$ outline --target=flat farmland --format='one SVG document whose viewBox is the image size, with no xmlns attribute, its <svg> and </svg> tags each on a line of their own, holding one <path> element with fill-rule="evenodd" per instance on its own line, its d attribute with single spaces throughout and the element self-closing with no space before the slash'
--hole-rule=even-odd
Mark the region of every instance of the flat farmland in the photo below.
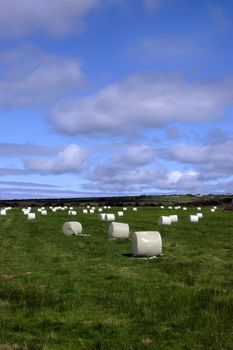
<svg viewBox="0 0 233 350">
<path fill-rule="evenodd" d="M 83 214 L 82 209 L 73 207 L 77 210 L 77 216 L 69 216 L 67 211 L 48 212 L 48 216 L 43 216 L 35 210 L 37 220 L 29 222 L 20 209 L 13 209 L 4 216 L 0 216 L 0 350 L 64 350 L 93 349 L 119 350 L 170 349 L 205 350 L 233 349 L 233 212 L 227 212 L 220 208 L 214 213 L 210 212 L 210 207 L 202 208 L 203 218 L 197 223 L 189 223 L 188 216 L 197 212 L 196 207 L 190 208 L 186 211 L 163 209 L 153 207 L 140 207 L 136 213 L 129 207 L 122 218 L 116 215 L 116 221 L 128 223 L 130 228 L 130 240 L 108 240 L 108 232 L 109 222 L 99 222 L 97 209 L 94 214 Z M 163 244 L 163 255 L 154 259 L 140 259 L 131 257 L 131 242 L 132 232 L 142 230 L 160 231 Z M 62 234 L 62 225 L 67 221 L 79 221 L 83 227 L 83 236 L 66 236 Z M 158 225 L 158 220 L 161 215 L 177 214 L 180 220 L 170 226 Z M 122 208 L 114 207 L 105 211 L 115 213 Z"/>
</svg>

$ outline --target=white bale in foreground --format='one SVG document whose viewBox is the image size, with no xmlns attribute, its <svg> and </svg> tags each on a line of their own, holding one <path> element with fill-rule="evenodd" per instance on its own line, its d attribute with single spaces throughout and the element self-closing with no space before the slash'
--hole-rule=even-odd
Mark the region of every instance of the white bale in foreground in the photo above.
<svg viewBox="0 0 233 350">
<path fill-rule="evenodd" d="M 68 222 L 64 223 L 63 228 L 63 232 L 66 236 L 77 235 L 82 233 L 82 227 L 81 223 L 74 221 L 70 221 L 72 222 Z"/>
<path fill-rule="evenodd" d="M 203 218 L 203 214 L 201 213 L 199 213 L 195 214 L 199 217 L 197 218 Z"/>
<path fill-rule="evenodd" d="M 199 217 L 196 215 L 189 215 L 189 221 L 192 222 L 198 222 L 199 221 Z"/>
<path fill-rule="evenodd" d="M 115 215 L 110 213 L 109 214 L 105 214 L 105 221 L 115 221 Z"/>
<path fill-rule="evenodd" d="M 137 231 L 139 232 L 134 232 L 132 238 L 132 254 L 135 256 L 153 256 L 160 255 L 162 252 L 162 241 L 160 233 L 156 231 Z"/>
<path fill-rule="evenodd" d="M 108 234 L 110 239 L 111 238 L 120 238 L 125 239 L 129 237 L 129 225 L 125 223 L 113 222 L 112 222 L 109 227 Z"/>
<path fill-rule="evenodd" d="M 171 220 L 170 216 L 161 216 L 159 219 L 158 224 L 161 225 L 171 225 Z"/>
<path fill-rule="evenodd" d="M 178 215 L 172 215 L 168 216 L 170 217 L 172 223 L 177 222 L 178 222 Z"/>
<path fill-rule="evenodd" d="M 98 215 L 98 219 L 101 221 L 105 221 L 105 217 L 106 213 L 102 213 Z"/>
<path fill-rule="evenodd" d="M 28 220 L 35 220 L 36 218 L 36 214 L 34 213 L 28 213 Z"/>
<path fill-rule="evenodd" d="M 3 208 L 0 212 L 1 217 L 2 216 L 6 216 L 7 214 L 6 210 L 4 209 Z"/>
</svg>

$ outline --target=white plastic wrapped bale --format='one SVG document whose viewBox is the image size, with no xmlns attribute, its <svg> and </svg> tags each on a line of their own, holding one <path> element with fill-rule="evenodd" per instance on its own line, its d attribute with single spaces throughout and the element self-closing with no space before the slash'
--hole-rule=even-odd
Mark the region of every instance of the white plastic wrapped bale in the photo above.
<svg viewBox="0 0 233 350">
<path fill-rule="evenodd" d="M 160 206 L 160 209 L 164 209 L 164 206 Z"/>
<path fill-rule="evenodd" d="M 161 216 L 159 219 L 158 224 L 161 225 L 171 225 L 171 220 L 170 216 Z"/>
<path fill-rule="evenodd" d="M 99 208 L 98 211 L 101 212 L 104 210 L 101 208 Z"/>
<path fill-rule="evenodd" d="M 200 211 L 203 209 L 201 207 L 197 207 L 197 210 Z"/>
<path fill-rule="evenodd" d="M 98 219 L 101 221 L 105 221 L 105 218 L 106 214 L 104 213 L 102 213 L 98 215 Z"/>
<path fill-rule="evenodd" d="M 215 209 L 213 208 L 211 208 L 211 212 L 215 212 Z"/>
<path fill-rule="evenodd" d="M 95 207 L 91 207 L 92 210 L 95 210 L 97 208 Z"/>
<path fill-rule="evenodd" d="M 170 218 L 172 223 L 178 222 L 178 215 L 171 215 L 169 216 Z"/>
<path fill-rule="evenodd" d="M 172 206 L 168 206 L 168 210 L 169 208 L 170 210 L 174 208 Z"/>
<path fill-rule="evenodd" d="M 73 210 L 71 211 L 69 211 L 68 214 L 72 216 L 78 215 L 77 214 L 77 212 Z"/>
<path fill-rule="evenodd" d="M 77 235 L 81 234 L 82 232 L 82 227 L 81 223 L 75 221 L 72 221 L 64 223 L 63 228 L 63 232 L 66 236 Z"/>
<path fill-rule="evenodd" d="M 127 207 L 123 207 L 123 211 L 127 211 Z"/>
<path fill-rule="evenodd" d="M 199 217 L 196 215 L 189 215 L 189 221 L 192 222 L 198 222 L 199 221 Z"/>
<path fill-rule="evenodd" d="M 90 206 L 88 205 L 85 207 L 88 209 L 90 209 Z"/>
<path fill-rule="evenodd" d="M 107 209 L 111 209 L 111 206 L 107 206 Z"/>
<path fill-rule="evenodd" d="M 110 239 L 111 238 L 116 238 L 125 239 L 129 237 L 129 225 L 125 223 L 113 222 L 112 222 L 109 227 L 108 234 Z"/>
<path fill-rule="evenodd" d="M 68 207 L 70 208 L 68 209 L 72 211 L 73 209 L 73 207 Z"/>
<path fill-rule="evenodd" d="M 212 208 L 216 210 L 217 208 L 217 206 L 212 206 L 214 207 Z"/>
<path fill-rule="evenodd" d="M 132 252 L 133 256 L 138 257 L 143 256 L 150 257 L 160 255 L 162 252 L 162 241 L 160 233 L 156 231 L 137 231 L 139 232 L 134 232 L 132 238 Z"/>
<path fill-rule="evenodd" d="M 118 216 L 123 216 L 124 214 L 124 212 L 122 211 L 118 211 L 117 215 L 118 213 Z"/>
<path fill-rule="evenodd" d="M 36 214 L 34 213 L 28 213 L 28 220 L 35 220 L 36 218 Z"/>
<path fill-rule="evenodd" d="M 200 218 L 203 218 L 203 214 L 202 213 L 198 213 L 196 214 L 200 220 Z"/>
<path fill-rule="evenodd" d="M 183 210 L 186 211 L 187 209 L 187 207 L 183 207 Z"/>
<path fill-rule="evenodd" d="M 93 214 L 95 211 L 96 210 L 90 209 L 89 212 L 91 214 Z"/>
<path fill-rule="evenodd" d="M 42 210 L 41 213 L 41 215 L 47 215 L 47 210 Z"/>
<path fill-rule="evenodd" d="M 137 208 L 132 208 L 134 209 L 132 210 L 136 212 L 137 210 Z"/>
<path fill-rule="evenodd" d="M 86 214 L 88 213 L 88 210 L 87 209 L 83 209 L 83 213 Z"/>
<path fill-rule="evenodd" d="M 4 209 L 3 208 L 0 212 L 1 217 L 2 216 L 6 216 L 7 215 L 7 211 Z"/>
<path fill-rule="evenodd" d="M 107 214 L 105 214 L 105 221 L 115 221 L 115 215 L 111 213 Z"/>
</svg>

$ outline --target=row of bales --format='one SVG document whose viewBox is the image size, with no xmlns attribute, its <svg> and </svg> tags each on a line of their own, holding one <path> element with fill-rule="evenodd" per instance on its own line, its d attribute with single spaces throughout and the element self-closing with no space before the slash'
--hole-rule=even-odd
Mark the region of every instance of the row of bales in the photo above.
<svg viewBox="0 0 233 350">
<path fill-rule="evenodd" d="M 147 257 L 149 258 L 161 255 L 162 253 L 162 239 L 160 233 L 157 231 L 135 231 L 132 236 L 131 251 L 132 249 L 132 256 L 137 257 Z M 127 223 L 119 222 L 115 222 L 116 216 L 114 213 L 107 213 L 103 212 L 98 215 L 98 219 L 101 221 L 109 221 L 111 222 L 108 229 L 108 239 L 128 239 L 130 230 L 129 231 L 129 226 Z M 63 233 L 68 236 L 73 235 L 82 235 L 82 226 L 80 222 L 72 221 L 64 223 L 63 228 Z M 170 225 L 173 223 L 178 222 L 178 214 L 173 214 L 168 216 L 160 216 L 158 223 L 160 225 Z M 197 222 L 203 218 L 202 208 L 197 206 L 197 212 L 195 215 L 193 214 L 188 217 L 189 222 Z M 217 211 L 217 207 L 213 207 L 215 208 L 211 208 L 211 212 Z M 118 211 L 118 215 L 123 212 Z"/>
<path fill-rule="evenodd" d="M 132 250 L 132 255 L 136 257 L 150 257 L 162 255 L 162 239 L 160 233 L 157 231 L 146 231 L 133 231 L 131 248 Z M 116 222 L 116 216 L 121 217 L 128 211 L 128 207 L 123 207 L 122 210 L 118 210 L 116 214 L 107 211 L 111 210 L 111 206 L 105 206 L 102 208 L 88 206 L 82 210 L 82 214 L 93 214 L 97 212 L 99 221 L 111 222 L 108 229 L 108 239 L 128 239 L 130 230 L 128 223 Z M 68 221 L 63 224 L 62 231 L 66 236 L 76 235 L 79 236 L 83 235 L 83 228 L 81 223 L 77 221 Z M 54 207 L 50 206 L 49 208 L 42 207 L 37 209 L 37 213 L 43 216 L 49 213 L 59 212 L 60 211 L 72 216 L 77 216 L 77 211 L 72 207 L 62 206 Z M 170 225 L 179 221 L 178 214 L 173 214 L 160 216 L 158 222 L 159 225 Z M 202 207 L 196 207 L 196 213 L 188 216 L 189 222 L 197 222 L 203 218 Z M 31 206 L 26 208 L 22 208 L 22 213 L 26 216 L 28 220 L 36 220 L 36 213 L 32 211 Z M 11 206 L 0 210 L 0 215 L 7 215 L 7 212 L 11 210 Z M 169 206 L 166 209 L 187 210 L 187 207 L 173 207 Z M 211 212 L 215 212 L 218 208 L 215 206 L 210 209 Z M 132 208 L 131 212 L 137 212 L 138 208 Z M 160 205 L 160 209 L 165 209 L 165 207 Z"/>
</svg>

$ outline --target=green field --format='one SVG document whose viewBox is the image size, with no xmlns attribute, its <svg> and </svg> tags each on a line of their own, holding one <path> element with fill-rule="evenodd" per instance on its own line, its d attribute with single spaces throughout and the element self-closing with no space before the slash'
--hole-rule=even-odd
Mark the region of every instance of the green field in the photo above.
<svg viewBox="0 0 233 350">
<path fill-rule="evenodd" d="M 129 209 L 124 216 L 116 220 L 130 224 L 130 237 L 134 231 L 145 230 L 156 230 L 160 232 L 163 240 L 163 256 L 150 260 L 131 258 L 131 241 L 107 240 L 109 223 L 97 221 L 98 213 L 86 215 L 78 207 L 76 220 L 82 223 L 84 232 L 87 236 L 75 236 L 67 237 L 62 234 L 62 226 L 64 222 L 75 219 L 64 212 L 49 213 L 47 217 L 38 215 L 35 221 L 28 221 L 19 209 L 14 209 L 5 216 L 0 216 L 0 350 L 48 350 L 107 349 L 112 350 L 175 349 L 180 350 L 233 349 L 233 212 L 225 212 L 222 208 L 211 214 L 209 207 L 202 210 L 204 218 L 196 224 L 188 222 L 188 215 L 196 213 L 196 208 L 191 208 L 187 211 L 140 207 L 136 213 Z M 179 215 L 179 222 L 169 226 L 158 226 L 158 217 L 174 213 Z M 117 213 L 118 208 L 113 208 L 107 212 Z"/>
</svg>

